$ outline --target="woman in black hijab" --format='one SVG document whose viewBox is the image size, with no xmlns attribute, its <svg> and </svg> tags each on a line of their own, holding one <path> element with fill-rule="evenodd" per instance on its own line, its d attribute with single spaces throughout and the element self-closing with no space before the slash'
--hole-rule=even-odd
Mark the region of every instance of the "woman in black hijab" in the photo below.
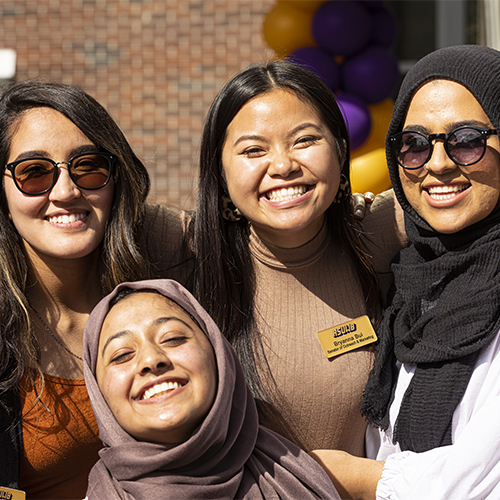
<svg viewBox="0 0 500 500">
<path fill-rule="evenodd" d="M 394 294 L 380 326 L 377 358 L 366 387 L 362 412 L 375 428 L 375 433 L 368 433 L 367 455 L 385 461 L 382 477 L 373 486 L 377 499 L 475 499 L 500 498 L 500 273 L 500 53 L 490 48 L 470 45 L 444 48 L 426 56 L 411 69 L 402 84 L 387 137 L 386 150 L 393 188 L 405 214 L 405 224 L 411 246 L 401 251 L 392 265 L 395 281 Z M 319 452 L 318 457 L 328 466 L 334 463 L 334 454 Z"/>
</svg>

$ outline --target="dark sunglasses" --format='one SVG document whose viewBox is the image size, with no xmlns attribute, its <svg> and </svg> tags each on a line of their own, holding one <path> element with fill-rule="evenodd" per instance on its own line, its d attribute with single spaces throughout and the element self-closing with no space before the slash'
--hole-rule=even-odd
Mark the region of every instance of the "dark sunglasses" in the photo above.
<svg viewBox="0 0 500 500">
<path fill-rule="evenodd" d="M 43 194 L 51 190 L 57 182 L 59 171 L 59 165 L 67 165 L 70 178 L 79 189 L 94 190 L 100 189 L 107 185 L 111 177 L 116 156 L 105 152 L 93 152 L 76 155 L 66 162 L 55 162 L 49 158 L 36 157 L 23 159 L 12 162 L 5 166 L 11 173 L 17 188 L 24 194 L 34 196 Z"/>
<path fill-rule="evenodd" d="M 389 137 L 392 151 L 399 165 L 405 169 L 412 170 L 421 168 L 429 161 L 433 153 L 433 141 L 437 139 L 443 140 L 446 153 L 453 162 L 461 166 L 473 165 L 481 160 L 485 154 L 488 135 L 496 134 L 498 130 L 490 129 L 485 129 L 469 126 L 462 126 L 447 134 L 433 134 L 429 135 L 416 131 L 405 131 Z"/>
</svg>

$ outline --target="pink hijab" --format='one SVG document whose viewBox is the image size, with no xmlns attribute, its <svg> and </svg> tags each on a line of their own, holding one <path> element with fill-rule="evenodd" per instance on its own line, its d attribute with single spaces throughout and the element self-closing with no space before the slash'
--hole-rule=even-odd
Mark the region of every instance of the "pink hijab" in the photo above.
<svg viewBox="0 0 500 500">
<path fill-rule="evenodd" d="M 90 500 L 137 499 L 279 499 L 340 499 L 334 487 L 321 467 L 302 450 L 276 433 L 259 426 L 256 407 L 236 355 L 211 318 L 188 291 L 173 280 L 151 280 L 121 284 L 98 304 L 90 316 L 85 329 L 83 353 L 85 380 L 104 446 L 100 453 L 100 459 L 90 472 L 87 496 Z M 213 406 L 202 423 L 185 443 L 170 445 L 137 441 L 119 426 L 100 391 L 95 376 L 100 330 L 109 309 L 109 302 L 123 288 L 140 289 L 153 289 L 174 301 L 193 316 L 207 336 L 213 346 L 218 372 L 218 389 Z"/>
</svg>

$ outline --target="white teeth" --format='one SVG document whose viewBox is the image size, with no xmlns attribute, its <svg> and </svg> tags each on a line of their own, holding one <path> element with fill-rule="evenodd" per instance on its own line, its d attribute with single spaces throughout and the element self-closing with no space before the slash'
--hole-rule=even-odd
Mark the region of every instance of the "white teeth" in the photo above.
<svg viewBox="0 0 500 500">
<path fill-rule="evenodd" d="M 181 386 L 178 382 L 174 382 L 168 381 L 170 382 L 165 382 L 156 385 L 146 390 L 143 395 L 141 399 L 144 400 L 149 399 L 154 396 L 161 393 L 179 388 Z"/>
<path fill-rule="evenodd" d="M 307 186 L 301 185 L 303 186 L 298 186 L 286 188 L 283 188 L 271 191 L 267 193 L 267 198 L 271 201 L 283 201 L 288 200 L 299 197 L 304 194 L 307 190 Z"/>
<path fill-rule="evenodd" d="M 451 199 L 459 193 L 467 189 L 470 186 L 459 185 L 461 186 L 434 186 L 427 189 L 430 196 L 434 199 L 438 200 L 442 200 Z"/>
<path fill-rule="evenodd" d="M 63 224 L 72 223 L 79 220 L 83 219 L 85 217 L 85 213 L 81 213 L 77 214 L 65 215 L 50 217 L 48 218 L 49 222 L 55 224 Z"/>
</svg>

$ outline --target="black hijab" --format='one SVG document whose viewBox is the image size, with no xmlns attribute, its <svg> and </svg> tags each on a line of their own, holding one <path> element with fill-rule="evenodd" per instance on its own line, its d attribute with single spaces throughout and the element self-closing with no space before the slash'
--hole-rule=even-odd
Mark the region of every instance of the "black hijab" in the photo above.
<svg viewBox="0 0 500 500">
<path fill-rule="evenodd" d="M 97 305 L 90 316 L 85 329 L 83 354 L 86 385 L 104 446 L 100 453 L 100 459 L 90 473 L 87 495 L 89 500 L 138 499 L 252 499 L 326 499 L 339 500 L 336 490 L 324 471 L 311 457 L 281 436 L 259 426 L 256 407 L 235 352 L 210 317 L 189 292 L 173 280 L 150 280 L 119 285 Z M 175 302 L 194 318 L 212 344 L 218 372 L 218 386 L 214 403 L 204 420 L 187 441 L 179 444 L 160 444 L 136 440 L 119 425 L 100 391 L 95 374 L 101 327 L 109 310 L 110 302 L 122 288 L 153 289 Z"/>
<path fill-rule="evenodd" d="M 393 261 L 394 285 L 392 298 L 380 325 L 378 355 L 365 390 L 362 412 L 371 423 L 385 430 L 389 424 L 389 410 L 397 380 L 396 361 L 416 365 L 415 373 L 404 395 L 392 438 L 400 444 L 401 449 L 419 452 L 450 444 L 453 414 L 468 385 L 474 364 L 482 348 L 490 342 L 500 329 L 500 204 L 484 219 L 453 234 L 440 234 L 420 217 L 406 199 L 399 176 L 397 163 L 386 140 L 386 151 L 392 184 L 397 198 L 405 213 L 406 232 L 412 244 Z M 422 84 L 433 79 L 453 80 L 465 86 L 479 102 L 495 129 L 500 130 L 500 52 L 484 46 L 465 45 L 440 49 L 424 57 L 409 71 L 402 84 L 395 106 L 387 137 L 401 131 L 413 95 Z"/>
</svg>

